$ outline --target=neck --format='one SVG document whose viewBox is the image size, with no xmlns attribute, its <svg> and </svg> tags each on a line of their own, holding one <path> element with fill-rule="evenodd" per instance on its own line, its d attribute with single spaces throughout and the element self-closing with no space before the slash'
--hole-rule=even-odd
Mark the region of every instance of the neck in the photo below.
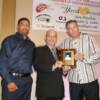
<svg viewBox="0 0 100 100">
<path fill-rule="evenodd" d="M 24 35 L 22 36 L 24 40 L 28 37 Z"/>
<path fill-rule="evenodd" d="M 78 36 L 74 37 L 72 37 L 73 40 L 78 39 L 80 37 L 80 33 Z"/>
<path fill-rule="evenodd" d="M 19 34 L 21 38 L 26 39 L 28 37 L 26 33 L 26 35 L 18 31 L 18 35 Z"/>
<path fill-rule="evenodd" d="M 47 44 L 47 45 L 50 49 L 55 48 L 55 45 L 53 46 Z"/>
</svg>

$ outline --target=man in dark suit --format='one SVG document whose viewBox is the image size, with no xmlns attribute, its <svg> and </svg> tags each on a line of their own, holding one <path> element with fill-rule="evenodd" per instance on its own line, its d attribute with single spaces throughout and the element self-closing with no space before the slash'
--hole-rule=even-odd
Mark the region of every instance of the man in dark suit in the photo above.
<svg viewBox="0 0 100 100">
<path fill-rule="evenodd" d="M 55 47 L 57 40 L 57 35 L 56 31 L 52 30 L 50 30 L 46 32 L 45 40 L 46 44 L 46 45 L 42 47 L 38 47 L 36 50 L 36 54 L 35 65 L 34 64 L 35 69 L 37 72 L 36 92 L 37 100 L 62 100 L 64 96 L 64 86 L 62 78 L 63 71 L 62 73 L 62 67 L 63 63 L 60 61 L 58 61 L 57 54 L 57 49 Z"/>
</svg>

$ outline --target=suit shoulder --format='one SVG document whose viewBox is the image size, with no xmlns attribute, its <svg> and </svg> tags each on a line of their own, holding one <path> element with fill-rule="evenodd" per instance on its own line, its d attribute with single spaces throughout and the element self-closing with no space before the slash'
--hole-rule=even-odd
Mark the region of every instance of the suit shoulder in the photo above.
<svg viewBox="0 0 100 100">
<path fill-rule="evenodd" d="M 38 46 L 37 48 L 36 46 L 36 51 L 39 52 L 44 52 L 46 50 L 45 46 Z"/>
<path fill-rule="evenodd" d="M 44 49 L 46 47 L 44 46 L 38 46 L 37 49 Z"/>
<path fill-rule="evenodd" d="M 30 44 L 34 47 L 36 47 L 35 43 L 29 38 L 29 40 Z"/>
</svg>

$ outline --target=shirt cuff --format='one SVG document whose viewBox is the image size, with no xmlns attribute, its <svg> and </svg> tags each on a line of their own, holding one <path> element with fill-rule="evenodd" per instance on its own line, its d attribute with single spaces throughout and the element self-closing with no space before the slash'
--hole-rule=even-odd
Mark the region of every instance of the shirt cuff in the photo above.
<svg viewBox="0 0 100 100">
<path fill-rule="evenodd" d="M 52 71 L 55 71 L 56 68 L 57 67 L 53 65 L 52 67 Z"/>
</svg>

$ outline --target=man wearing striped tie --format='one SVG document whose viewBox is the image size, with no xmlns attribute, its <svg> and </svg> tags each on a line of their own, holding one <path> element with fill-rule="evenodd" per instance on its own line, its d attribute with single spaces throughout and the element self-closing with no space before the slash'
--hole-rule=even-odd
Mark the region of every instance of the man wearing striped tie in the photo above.
<svg viewBox="0 0 100 100">
<path fill-rule="evenodd" d="M 37 72 L 36 90 L 36 94 L 37 100 L 62 100 L 64 96 L 64 85 L 62 77 L 63 73 L 62 69 L 63 69 L 63 62 L 59 61 L 58 60 L 58 50 L 56 48 L 57 36 L 57 32 L 55 30 L 51 30 L 51 29 L 47 31 L 45 37 L 45 43 L 46 43 L 45 45 L 41 47 L 37 47 L 36 50 L 35 55 L 36 53 L 35 57 L 36 55 L 34 62 L 34 67 Z M 63 70 L 68 70 L 71 68 L 68 66 Z"/>
<path fill-rule="evenodd" d="M 70 94 L 71 100 L 81 100 L 82 96 L 85 96 L 86 98 L 86 100 L 99 100 L 99 88 L 98 81 L 95 70 L 95 64 L 99 62 L 100 61 L 100 57 L 97 51 L 97 46 L 92 36 L 89 35 L 85 33 L 81 33 L 79 32 L 79 28 L 76 20 L 70 20 L 66 23 L 67 35 L 68 33 L 68 38 L 65 39 L 61 44 L 61 48 L 72 48 L 76 49 L 77 53 L 75 55 L 76 64 L 76 68 L 71 69 L 68 73 L 68 77 L 70 86 Z"/>
</svg>

